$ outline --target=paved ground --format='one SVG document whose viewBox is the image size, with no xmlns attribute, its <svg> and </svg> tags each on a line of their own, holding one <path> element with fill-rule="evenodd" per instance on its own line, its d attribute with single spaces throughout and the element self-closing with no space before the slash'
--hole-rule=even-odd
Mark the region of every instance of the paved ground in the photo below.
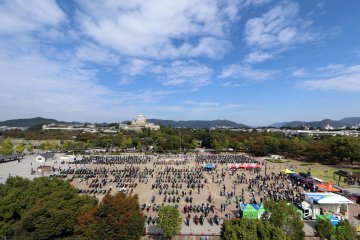
<svg viewBox="0 0 360 240">
<path fill-rule="evenodd" d="M 213 203 L 216 207 L 215 214 L 219 215 L 222 219 L 225 219 L 225 213 L 231 213 L 233 217 L 236 217 L 238 211 L 233 199 L 225 212 L 220 213 L 220 204 L 225 202 L 225 198 L 219 194 L 222 184 L 212 183 L 212 176 L 205 172 L 205 177 L 208 183 L 204 187 L 199 194 L 193 190 L 193 205 L 196 204 L 206 203 L 210 193 L 213 198 Z M 35 156 L 27 156 L 19 162 L 16 161 L 0 164 L 0 183 L 4 183 L 9 176 L 21 176 L 31 179 L 42 175 L 31 175 L 31 169 L 35 170 L 39 166 L 44 165 L 44 163 L 35 163 Z M 220 234 L 220 226 L 215 225 L 211 226 L 206 220 L 204 225 L 196 225 L 192 221 L 189 227 L 183 222 L 181 234 L 194 234 L 212 236 L 211 239 L 218 239 L 211 234 Z M 162 203 L 163 195 L 159 195 L 157 190 L 151 190 L 151 185 L 155 180 L 150 178 L 147 184 L 143 183 L 139 184 L 134 190 L 133 194 L 138 194 L 140 204 L 144 203 L 149 204 L 152 196 L 155 196 L 157 202 Z M 230 191 L 233 191 L 233 185 L 234 176 L 231 176 L 224 165 L 218 165 L 218 173 L 223 170 L 227 172 L 224 183 Z M 68 163 L 60 164 L 60 156 L 56 155 L 55 159 L 47 161 L 45 165 L 49 166 L 60 167 L 64 169 L 69 167 Z M 279 164 L 267 163 L 268 168 L 267 173 L 273 171 L 278 173 L 283 168 L 287 166 L 284 164 Z M 360 205 L 353 204 L 350 208 L 350 213 L 351 221 L 358 221 L 355 217 L 360 211 Z M 314 225 L 312 221 L 306 221 L 304 229 L 307 236 L 314 236 Z M 87 188 L 86 182 L 77 179 L 71 183 L 76 187 L 81 188 Z M 187 168 L 191 169 L 195 169 L 195 164 L 192 160 L 189 164 L 174 166 L 176 168 L 183 169 Z M 162 232 L 151 224 L 147 226 L 147 233 L 154 234 Z M 246 189 L 246 184 L 238 184 L 235 189 L 238 196 L 242 188 Z M 179 236 L 178 239 L 200 239 L 201 236 Z M 238 170 L 239 174 L 245 173 L 249 177 L 254 177 L 253 173 L 243 170 Z M 178 206 L 181 211 L 186 204 L 183 198 Z M 158 214 L 150 210 L 146 215 L 154 217 Z M 142 168 L 147 167 L 152 169 L 152 164 L 147 165 L 138 165 Z M 155 236 L 148 236 L 143 239 L 160 239 Z M 161 171 L 165 166 L 159 165 L 156 170 Z M 88 165 L 86 167 L 95 168 L 104 166 Z M 250 199 L 250 193 L 246 190 L 246 199 Z M 260 173 L 264 174 L 265 172 L 263 167 Z M 107 189 L 112 185 L 110 184 L 105 187 Z M 101 200 L 102 196 L 96 196 Z M 78 165 L 77 168 L 85 167 Z M 122 166 L 113 166 L 120 168 Z M 185 213 L 182 218 L 185 219 Z M 196 214 L 192 213 L 192 217 Z"/>
</svg>

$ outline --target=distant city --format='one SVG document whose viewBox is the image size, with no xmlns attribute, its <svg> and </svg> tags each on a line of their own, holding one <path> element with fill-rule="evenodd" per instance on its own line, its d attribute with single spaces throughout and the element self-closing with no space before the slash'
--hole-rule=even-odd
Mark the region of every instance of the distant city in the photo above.
<svg viewBox="0 0 360 240">
<path fill-rule="evenodd" d="M 170 126 L 177 128 L 204 129 L 205 128 L 211 130 L 224 130 L 240 132 L 255 132 L 281 133 L 286 136 L 335 136 L 339 135 L 344 136 L 360 136 L 360 118 L 345 118 L 339 121 L 335 121 L 327 119 L 319 122 L 299 122 L 299 121 L 280 123 L 276 123 L 269 126 L 261 127 L 252 127 L 234 122 L 225 120 L 205 121 L 179 121 L 152 119 L 147 119 L 142 112 L 131 121 L 126 121 L 118 123 L 113 123 L 109 124 L 105 123 L 100 124 L 84 123 L 73 123 L 61 122 L 49 119 L 43 119 L 44 122 L 51 122 L 53 123 L 39 124 L 42 130 L 60 130 L 77 131 L 95 133 L 99 132 L 108 133 L 114 133 L 122 131 L 134 131 L 138 132 L 144 129 L 155 130 L 153 131 L 159 130 L 161 125 L 165 127 Z M 35 119 L 19 119 L 17 120 L 9 120 L 4 122 L 0 122 L 0 131 L 9 131 L 16 130 L 25 131 L 35 124 L 31 121 Z M 329 123 L 325 125 L 326 122 L 332 122 L 335 126 L 330 125 Z M 346 122 L 344 119 L 351 119 L 351 121 Z M 42 122 L 41 118 L 37 118 L 36 120 Z M 7 123 L 12 126 L 3 125 Z M 30 126 L 25 126 L 27 124 Z"/>
</svg>

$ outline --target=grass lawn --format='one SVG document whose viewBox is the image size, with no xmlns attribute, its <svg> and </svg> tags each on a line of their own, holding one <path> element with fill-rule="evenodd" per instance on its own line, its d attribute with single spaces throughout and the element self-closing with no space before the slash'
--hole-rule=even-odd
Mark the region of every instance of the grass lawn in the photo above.
<svg viewBox="0 0 360 240">
<path fill-rule="evenodd" d="M 290 162 L 290 160 L 282 159 L 268 159 L 270 158 L 266 159 L 265 160 L 272 163 L 285 163 Z"/>
<path fill-rule="evenodd" d="M 301 166 L 303 164 L 297 165 L 297 169 L 294 170 L 298 172 L 303 172 L 307 173 L 310 168 L 311 175 L 315 177 L 319 178 L 327 182 L 328 183 L 332 183 L 336 185 L 337 185 L 338 181 L 338 175 L 334 180 L 334 172 L 339 170 L 356 172 L 360 172 L 360 170 L 358 169 L 340 168 L 335 166 L 331 166 L 323 165 L 316 163 L 315 163 L 311 165 Z M 345 178 L 341 178 L 340 186 L 343 187 L 351 187 L 344 183 L 343 180 Z M 294 161 L 295 162 L 299 163 L 300 162 Z"/>
</svg>

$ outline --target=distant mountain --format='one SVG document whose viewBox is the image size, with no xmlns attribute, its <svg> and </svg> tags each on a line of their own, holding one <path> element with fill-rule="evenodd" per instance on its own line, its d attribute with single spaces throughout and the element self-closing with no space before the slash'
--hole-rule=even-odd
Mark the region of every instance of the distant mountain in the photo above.
<svg viewBox="0 0 360 240">
<path fill-rule="evenodd" d="M 78 122 L 70 122 L 58 121 L 54 119 L 48 119 L 40 117 L 35 117 L 37 118 L 21 119 L 8 120 L 0 122 L 0 126 L 19 127 L 32 127 L 43 124 L 78 124 Z"/>
<path fill-rule="evenodd" d="M 158 124 L 156 125 L 168 126 L 170 125 L 174 127 L 185 128 L 203 128 L 220 127 L 222 126 L 232 128 L 249 128 L 249 126 L 231 121 L 227 120 L 214 120 L 210 121 L 200 120 L 177 121 L 171 120 L 151 119 L 146 120 L 151 123 Z"/>
<path fill-rule="evenodd" d="M 308 122 L 300 121 L 284 122 L 271 124 L 270 127 L 274 127 L 281 128 L 279 127 L 292 128 L 296 128 L 304 126 L 316 128 L 324 128 L 328 125 L 329 125 L 335 128 L 347 127 L 351 127 L 356 125 L 360 125 L 360 117 L 351 117 L 347 118 L 344 118 L 340 120 L 336 120 L 326 119 L 319 121 L 312 121 Z"/>
<path fill-rule="evenodd" d="M 353 125 L 359 125 L 360 123 L 360 117 L 347 117 L 349 118 L 344 118 L 340 120 L 340 121 L 349 125 L 355 126 Z"/>
</svg>

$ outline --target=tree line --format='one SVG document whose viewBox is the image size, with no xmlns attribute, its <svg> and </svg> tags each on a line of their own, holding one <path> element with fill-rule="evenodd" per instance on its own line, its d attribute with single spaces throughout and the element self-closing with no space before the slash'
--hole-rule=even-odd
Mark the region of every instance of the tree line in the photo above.
<svg viewBox="0 0 360 240">
<path fill-rule="evenodd" d="M 70 151 L 91 149 L 92 148 L 104 148 L 108 149 L 113 148 L 125 150 L 131 148 L 140 151 L 150 150 L 161 153 L 166 152 L 185 152 L 190 151 L 198 147 L 212 149 L 217 152 L 228 151 L 245 151 L 253 154 L 257 156 L 265 156 L 271 154 L 279 154 L 291 158 L 301 158 L 313 161 L 334 162 L 332 163 L 347 161 L 352 163 L 360 161 L 360 138 L 345 136 L 325 137 L 321 138 L 315 137 L 290 137 L 277 133 L 240 132 L 217 130 L 212 131 L 204 129 L 178 129 L 170 127 L 163 127 L 158 131 L 153 131 L 146 129 L 140 132 L 129 131 L 125 131 L 117 133 L 86 133 L 66 131 L 44 131 L 40 130 L 32 131 L 12 131 L 3 133 L 4 140 L 1 145 L 0 153 L 9 153 L 9 138 L 22 138 L 25 140 L 44 140 L 39 148 L 46 150 L 66 150 Z M 19 149 L 12 149 L 20 152 L 26 148 L 20 145 Z M 33 150 L 34 146 L 30 146 L 29 150 Z"/>
<path fill-rule="evenodd" d="M 77 190 L 68 183 L 60 179 L 51 179 L 43 177 L 30 180 L 19 177 L 10 177 L 5 184 L 0 184 L 0 239 L 74 239 L 138 239 L 142 236 L 145 224 L 145 220 L 140 210 L 138 199 L 137 195 L 131 196 L 127 196 L 123 193 L 118 193 L 115 195 L 106 195 L 101 203 L 98 204 L 96 198 L 85 195 L 79 195 Z"/>
</svg>

